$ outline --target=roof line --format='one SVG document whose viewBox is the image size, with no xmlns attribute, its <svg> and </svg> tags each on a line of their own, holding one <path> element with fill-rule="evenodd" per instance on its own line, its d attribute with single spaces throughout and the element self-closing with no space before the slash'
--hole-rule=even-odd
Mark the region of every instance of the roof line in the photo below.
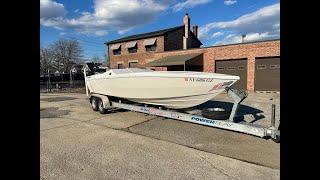
<svg viewBox="0 0 320 180">
<path fill-rule="evenodd" d="M 158 30 L 154 31 L 148 32 L 137 34 L 132 35 L 128 36 L 113 40 L 103 43 L 107 45 L 109 45 L 110 44 L 123 42 L 128 41 L 140 39 L 144 38 L 146 37 L 140 37 L 142 36 L 153 37 L 165 34 L 166 33 L 173 31 L 184 26 L 185 25 L 180 25 L 182 26 L 179 26 L 168 28 Z"/>
<path fill-rule="evenodd" d="M 208 48 L 212 48 L 226 46 L 238 45 L 245 44 L 250 44 L 263 42 L 276 41 L 280 41 L 280 38 L 275 38 L 277 39 L 260 40 L 248 42 L 240 43 L 229 44 L 219 45 L 208 46 L 204 47 L 196 48 L 183 49 L 175 50 L 160 52 L 156 52 L 158 53 L 161 54 L 159 53 L 164 53 L 178 51 L 182 51 L 195 50 L 199 50 Z"/>
<path fill-rule="evenodd" d="M 249 44 L 263 42 L 276 41 L 280 40 L 280 38 L 277 38 L 273 39 L 261 40 L 251 41 L 239 43 L 226 44 L 220 45 L 215 45 L 204 47 L 201 48 L 209 48 L 216 47 L 229 46 L 234 45 Z"/>
</svg>

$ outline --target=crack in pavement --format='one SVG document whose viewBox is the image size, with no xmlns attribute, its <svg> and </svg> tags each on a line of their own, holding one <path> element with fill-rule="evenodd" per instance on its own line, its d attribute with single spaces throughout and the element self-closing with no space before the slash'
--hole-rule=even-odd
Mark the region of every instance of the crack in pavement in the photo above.
<svg viewBox="0 0 320 180">
<path fill-rule="evenodd" d="M 90 123 L 86 123 L 93 120 L 104 118 L 102 117 L 98 118 L 94 118 L 87 120 L 83 121 L 72 118 L 66 117 L 57 117 L 63 119 L 68 119 L 74 121 L 78 121 L 75 123 L 70 124 L 59 126 L 58 126 L 51 128 L 39 130 L 41 131 L 45 131 L 53 129 L 55 129 L 63 127 L 70 126 L 75 124 L 84 123 L 95 125 L 97 124 Z"/>
<path fill-rule="evenodd" d="M 240 180 L 238 178 L 231 176 L 222 170 L 218 168 L 216 167 L 218 166 L 216 166 L 210 162 L 205 159 L 205 158 L 200 155 L 196 154 L 201 159 L 206 162 L 212 167 L 217 170 L 224 175 L 231 179 L 233 179 Z M 215 153 L 210 153 L 213 154 Z"/>
<path fill-rule="evenodd" d="M 131 128 L 135 126 L 140 125 L 142 124 L 150 121 L 158 118 L 162 118 L 160 117 L 156 117 L 149 119 L 145 121 L 135 124 L 125 128 L 121 128 L 118 130 L 123 130 L 134 134 L 136 133 L 131 132 L 130 129 Z"/>
</svg>

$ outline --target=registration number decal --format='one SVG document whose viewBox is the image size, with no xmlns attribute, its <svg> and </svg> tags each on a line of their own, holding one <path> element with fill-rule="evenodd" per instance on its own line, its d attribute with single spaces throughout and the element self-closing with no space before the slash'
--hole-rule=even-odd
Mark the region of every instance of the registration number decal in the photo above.
<svg viewBox="0 0 320 180">
<path fill-rule="evenodd" d="M 198 78 L 188 77 L 183 78 L 186 80 L 184 81 L 195 82 L 211 82 L 215 79 L 211 78 Z"/>
</svg>

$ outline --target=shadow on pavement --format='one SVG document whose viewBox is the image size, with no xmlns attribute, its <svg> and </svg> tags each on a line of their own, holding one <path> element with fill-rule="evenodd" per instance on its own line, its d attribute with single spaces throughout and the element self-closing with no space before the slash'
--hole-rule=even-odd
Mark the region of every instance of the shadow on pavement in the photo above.
<svg viewBox="0 0 320 180">
<path fill-rule="evenodd" d="M 250 122 L 252 123 L 261 119 L 265 117 L 262 113 L 263 113 L 263 111 L 252 107 L 240 104 L 238 108 L 237 117 L 234 119 L 237 121 L 243 121 L 244 119 L 244 115 L 253 115 L 254 119 L 254 120 Z M 197 109 L 212 108 L 222 108 L 231 111 L 234 103 L 222 101 L 209 101 L 196 107 Z"/>
<path fill-rule="evenodd" d="M 77 99 L 79 98 L 69 97 L 53 97 L 51 98 L 43 98 L 41 99 L 42 101 L 53 102 L 65 101 Z"/>
<path fill-rule="evenodd" d="M 237 116 L 235 117 L 235 121 L 237 122 L 244 121 L 244 115 L 252 115 L 254 119 L 251 121 L 249 122 L 252 123 L 262 119 L 266 117 L 262 114 L 260 114 L 264 112 L 262 110 L 258 109 L 245 105 L 240 104 L 238 110 Z M 194 109 L 201 110 L 207 108 L 214 108 L 212 107 L 218 108 L 222 108 L 230 111 L 231 112 L 233 105 L 234 104 L 230 102 L 220 101 L 209 101 L 203 104 L 202 104 L 190 109 L 190 110 Z M 121 109 L 117 108 L 115 109 L 109 110 L 108 114 L 109 113 L 113 113 L 122 112 L 130 111 L 129 110 Z M 188 109 L 185 109 L 181 110 L 176 110 L 183 113 L 184 112 L 188 112 Z M 148 107 L 154 107 L 156 106 L 148 105 Z"/>
</svg>

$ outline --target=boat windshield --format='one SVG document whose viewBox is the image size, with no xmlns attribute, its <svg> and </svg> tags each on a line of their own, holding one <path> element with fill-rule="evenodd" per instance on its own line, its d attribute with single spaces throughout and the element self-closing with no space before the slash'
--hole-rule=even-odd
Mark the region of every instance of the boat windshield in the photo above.
<svg viewBox="0 0 320 180">
<path fill-rule="evenodd" d="M 107 71 L 107 73 L 110 72 L 113 74 L 125 74 L 130 73 L 145 72 L 152 72 L 152 70 L 145 69 L 133 68 L 129 68 L 125 69 L 112 69 L 109 71 Z"/>
</svg>

